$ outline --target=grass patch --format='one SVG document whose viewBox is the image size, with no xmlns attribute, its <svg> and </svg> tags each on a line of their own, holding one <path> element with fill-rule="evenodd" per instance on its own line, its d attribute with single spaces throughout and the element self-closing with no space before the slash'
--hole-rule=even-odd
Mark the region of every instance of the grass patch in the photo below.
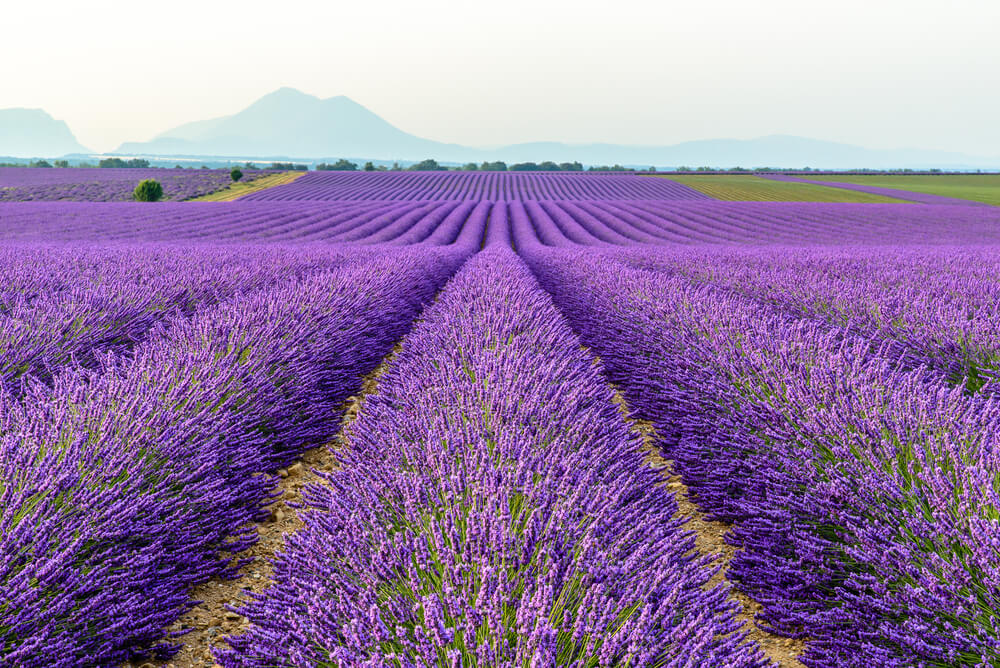
<svg viewBox="0 0 1000 668">
<path fill-rule="evenodd" d="M 254 192 L 290 183 L 306 173 L 302 171 L 290 171 L 263 177 L 250 182 L 237 182 L 224 189 L 186 201 L 231 201 Z"/>
<path fill-rule="evenodd" d="M 1000 174 L 968 174 L 966 175 L 827 175 L 811 177 L 804 176 L 800 178 L 814 178 L 818 180 L 911 191 L 921 193 L 976 201 L 993 205 L 1000 205 Z"/>
<path fill-rule="evenodd" d="M 776 181 L 752 175 L 672 175 L 664 177 L 695 189 L 717 200 L 726 201 L 822 202 L 889 203 L 898 203 L 903 201 L 887 197 L 860 192 L 842 190 L 837 188 L 805 183 Z"/>
</svg>

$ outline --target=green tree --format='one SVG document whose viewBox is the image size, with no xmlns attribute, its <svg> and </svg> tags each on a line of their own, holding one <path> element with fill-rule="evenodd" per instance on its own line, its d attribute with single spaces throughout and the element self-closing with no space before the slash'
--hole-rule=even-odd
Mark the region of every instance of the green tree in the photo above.
<svg viewBox="0 0 1000 668">
<path fill-rule="evenodd" d="M 145 202 L 155 202 L 160 200 L 163 195 L 163 189 L 161 184 L 157 181 L 153 179 L 143 179 L 136 187 L 133 192 L 133 197 L 136 201 Z"/>
<path fill-rule="evenodd" d="M 231 178 L 235 183 L 242 179 L 243 173 L 238 167 L 232 168 L 230 174 Z"/>
<path fill-rule="evenodd" d="M 364 164 L 363 170 L 367 172 L 375 171 L 375 167 L 373 163 L 374 162 L 369 161 Z"/>
<path fill-rule="evenodd" d="M 55 160 L 53 163 L 55 168 L 69 168 L 69 162 L 66 160 Z"/>
<path fill-rule="evenodd" d="M 98 166 L 102 168 L 149 168 L 150 164 L 148 160 L 136 158 L 127 160 L 127 161 L 117 157 L 101 159 Z"/>
<path fill-rule="evenodd" d="M 323 171 L 355 171 L 358 169 L 358 165 L 345 159 L 340 159 L 331 164 L 323 163 L 316 164 L 316 170 Z"/>
<path fill-rule="evenodd" d="M 447 168 L 443 168 L 435 159 L 426 159 L 412 165 L 407 169 L 410 171 L 443 171 Z"/>
</svg>

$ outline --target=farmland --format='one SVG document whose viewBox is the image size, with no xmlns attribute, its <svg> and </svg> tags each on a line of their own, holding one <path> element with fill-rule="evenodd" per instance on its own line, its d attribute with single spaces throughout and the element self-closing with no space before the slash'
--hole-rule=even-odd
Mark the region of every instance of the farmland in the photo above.
<svg viewBox="0 0 1000 668">
<path fill-rule="evenodd" d="M 834 188 L 803 182 L 770 180 L 754 175 L 672 175 L 665 178 L 690 187 L 715 199 L 725 201 L 792 201 L 815 202 L 899 202 L 900 200 L 880 195 Z"/>
<path fill-rule="evenodd" d="M 825 182 L 843 187 L 853 185 L 899 191 L 904 191 L 995 205 L 1000 205 L 1000 175 L 992 174 L 964 174 L 960 175 L 921 175 L 917 176 L 899 175 L 836 175 L 807 177 L 810 181 Z"/>
<path fill-rule="evenodd" d="M 1000 208 L 972 204 L 899 202 L 844 190 L 850 201 L 807 201 L 831 188 L 753 177 L 706 176 L 720 191 L 688 181 L 618 173 L 310 173 L 228 202 L 39 201 L 34 190 L 0 206 L 0 665 L 23 666 L 500 666 L 987 666 L 1000 664 L 1000 395 L 1000 298 Z M 90 193 L 87 183 L 62 183 L 52 192 Z"/>
<path fill-rule="evenodd" d="M 164 187 L 164 199 L 177 201 L 191 199 L 226 188 L 232 181 L 229 170 L 187 169 L 113 169 L 91 168 L 54 169 L 0 168 L 0 201 L 131 201 L 133 188 L 140 180 L 148 178 L 157 179 Z M 244 176 L 247 182 L 268 176 L 271 172 L 258 170 L 248 171 Z"/>
</svg>

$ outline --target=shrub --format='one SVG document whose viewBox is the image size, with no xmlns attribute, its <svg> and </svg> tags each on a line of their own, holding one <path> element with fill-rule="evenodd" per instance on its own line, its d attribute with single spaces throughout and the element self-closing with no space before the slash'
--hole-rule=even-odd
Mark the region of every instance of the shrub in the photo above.
<svg viewBox="0 0 1000 668">
<path fill-rule="evenodd" d="M 153 179 L 143 179 L 136 187 L 133 192 L 133 196 L 136 201 L 154 202 L 160 200 L 163 195 L 163 189 L 161 184 L 157 181 Z"/>
<path fill-rule="evenodd" d="M 136 158 L 127 160 L 124 160 L 120 158 L 106 158 L 99 161 L 99 168 L 149 168 L 150 164 L 148 160 Z"/>
<path fill-rule="evenodd" d="M 238 167 L 233 167 L 230 173 L 233 182 L 237 182 L 241 180 L 243 176 L 243 173 Z"/>
<path fill-rule="evenodd" d="M 355 163 L 344 159 L 340 159 L 331 164 L 325 163 L 320 163 L 316 166 L 316 170 L 323 171 L 356 171 L 359 166 Z"/>
</svg>

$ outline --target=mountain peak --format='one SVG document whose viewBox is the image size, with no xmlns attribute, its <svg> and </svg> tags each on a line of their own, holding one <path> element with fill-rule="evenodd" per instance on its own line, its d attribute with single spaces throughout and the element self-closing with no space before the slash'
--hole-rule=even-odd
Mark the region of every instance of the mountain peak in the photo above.
<svg viewBox="0 0 1000 668">
<path fill-rule="evenodd" d="M 290 87 L 282 87 L 267 94 L 233 115 L 185 124 L 159 135 L 152 142 L 121 145 L 116 152 L 142 154 L 157 153 L 168 154 L 315 158 L 373 156 L 386 156 L 390 159 L 416 159 L 440 153 L 445 146 L 403 132 L 349 97 L 341 95 L 323 99 Z"/>
<path fill-rule="evenodd" d="M 293 87 L 281 87 L 259 98 L 256 102 L 272 99 L 289 100 L 287 101 L 319 100 L 318 97 L 305 93 Z"/>
</svg>

